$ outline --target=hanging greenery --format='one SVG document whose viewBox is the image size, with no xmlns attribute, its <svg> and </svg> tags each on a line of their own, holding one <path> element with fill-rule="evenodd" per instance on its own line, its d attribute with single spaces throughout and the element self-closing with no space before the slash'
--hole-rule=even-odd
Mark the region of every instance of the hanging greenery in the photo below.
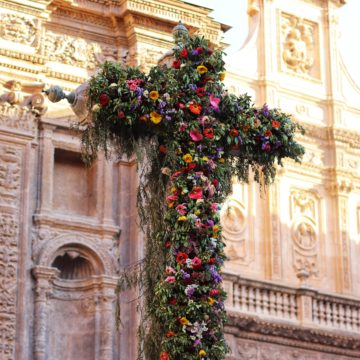
<svg viewBox="0 0 360 360">
<path fill-rule="evenodd" d="M 146 321 L 147 327 L 142 329 L 146 359 L 175 360 L 223 360 L 228 350 L 224 337 L 224 323 L 226 319 L 224 304 L 226 294 L 222 288 L 221 268 L 225 259 L 219 216 L 220 205 L 231 191 L 231 178 L 235 175 L 242 181 L 248 181 L 250 167 L 255 174 L 255 180 L 269 184 L 274 178 L 277 166 L 286 157 L 299 161 L 304 153 L 304 148 L 294 140 L 295 132 L 302 129 L 287 115 L 266 105 L 259 109 L 254 107 L 248 95 L 238 97 L 227 93 L 223 83 L 225 72 L 221 50 L 214 50 L 203 37 L 190 37 L 184 32 L 178 37 L 172 67 L 154 66 L 147 76 L 137 68 L 125 67 L 116 63 L 106 62 L 90 81 L 89 96 L 90 118 L 83 136 L 83 150 L 86 161 L 92 161 L 100 149 L 130 156 L 136 154 L 141 164 L 142 173 L 138 205 L 143 227 L 147 237 L 145 258 L 139 275 L 124 274 L 121 284 L 142 283 L 145 289 Z"/>
</svg>

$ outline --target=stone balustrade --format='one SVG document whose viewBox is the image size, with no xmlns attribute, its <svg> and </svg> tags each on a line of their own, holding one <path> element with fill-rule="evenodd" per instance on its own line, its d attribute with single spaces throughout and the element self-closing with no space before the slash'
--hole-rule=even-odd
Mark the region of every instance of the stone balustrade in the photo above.
<svg viewBox="0 0 360 360">
<path fill-rule="evenodd" d="M 224 276 L 224 287 L 228 294 L 228 298 L 226 302 L 226 306 L 229 313 L 236 313 L 257 316 L 264 320 L 269 320 L 285 322 L 294 325 L 303 325 L 320 329 L 348 331 L 355 335 L 360 334 L 360 300 L 352 297 L 324 293 L 303 285 L 298 288 L 275 284 L 271 282 L 242 278 L 238 276 L 226 273 Z"/>
</svg>

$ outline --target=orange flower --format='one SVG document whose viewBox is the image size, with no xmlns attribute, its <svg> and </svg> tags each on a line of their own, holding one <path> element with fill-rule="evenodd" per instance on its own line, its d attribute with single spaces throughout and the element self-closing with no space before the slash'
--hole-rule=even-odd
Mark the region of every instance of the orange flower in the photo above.
<svg viewBox="0 0 360 360">
<path fill-rule="evenodd" d="M 203 65 L 199 65 L 198 67 L 197 65 L 197 72 L 202 75 L 203 74 L 207 72 L 208 72 L 208 68 L 207 67 Z"/>
<path fill-rule="evenodd" d="M 180 324 L 182 325 L 186 325 L 190 324 L 189 320 L 185 317 L 183 317 L 179 319 Z"/>
<path fill-rule="evenodd" d="M 276 120 L 272 120 L 272 127 L 276 129 L 280 128 L 281 124 L 280 122 Z"/>
<path fill-rule="evenodd" d="M 200 104 L 195 102 L 192 102 L 189 107 L 189 110 L 194 114 L 199 115 L 201 112 L 202 108 Z"/>
<path fill-rule="evenodd" d="M 158 91 L 153 90 L 153 92 L 152 90 L 149 94 L 149 98 L 154 101 L 158 99 L 159 98 L 159 94 Z"/>
<path fill-rule="evenodd" d="M 162 116 L 158 113 L 154 111 L 150 113 L 150 120 L 155 124 L 159 124 L 161 122 L 162 118 Z"/>
<path fill-rule="evenodd" d="M 166 337 L 169 337 L 167 338 L 172 337 L 176 335 L 176 333 L 172 331 L 168 331 L 166 334 Z"/>
</svg>

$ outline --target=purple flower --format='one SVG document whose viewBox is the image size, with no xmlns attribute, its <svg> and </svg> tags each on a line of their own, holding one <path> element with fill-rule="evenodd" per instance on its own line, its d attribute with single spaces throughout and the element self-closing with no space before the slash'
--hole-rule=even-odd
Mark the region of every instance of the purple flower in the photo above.
<svg viewBox="0 0 360 360">
<path fill-rule="evenodd" d="M 266 117 L 268 117 L 270 115 L 268 105 L 265 103 L 263 106 L 262 110 L 262 114 Z"/>
<path fill-rule="evenodd" d="M 191 51 L 191 55 L 195 56 L 199 55 L 199 54 L 198 50 L 195 49 Z"/>
<path fill-rule="evenodd" d="M 185 294 L 190 298 L 194 295 L 195 292 L 197 287 L 199 286 L 197 285 L 188 285 L 185 290 Z"/>
<path fill-rule="evenodd" d="M 266 152 L 269 152 L 271 149 L 271 144 L 269 142 L 266 142 L 262 143 L 262 150 Z"/>
<path fill-rule="evenodd" d="M 200 153 L 202 150 L 202 146 L 200 143 L 197 147 L 197 148 L 199 151 Z"/>
<path fill-rule="evenodd" d="M 277 149 L 282 146 L 281 140 L 280 142 L 278 139 L 278 142 L 277 140 L 273 146 L 274 149 Z"/>
<path fill-rule="evenodd" d="M 189 84 L 189 88 L 194 91 L 196 91 L 197 87 L 197 85 L 195 84 Z"/>
<path fill-rule="evenodd" d="M 193 346 L 195 347 L 201 345 L 201 340 L 200 339 L 196 339 L 194 342 Z"/>
<path fill-rule="evenodd" d="M 190 274 L 189 274 L 183 270 L 181 270 L 181 275 L 183 280 L 184 279 L 185 280 L 190 278 Z"/>
<path fill-rule="evenodd" d="M 209 267 L 212 278 L 215 284 L 220 283 L 222 281 L 222 277 L 221 276 L 217 271 L 214 265 L 213 265 Z"/>
<path fill-rule="evenodd" d="M 160 109 L 162 109 L 166 106 L 166 102 L 164 101 L 160 101 L 158 105 L 159 110 Z"/>
<path fill-rule="evenodd" d="M 171 121 L 172 120 L 171 116 L 167 115 L 166 114 L 165 118 L 167 121 Z"/>
<path fill-rule="evenodd" d="M 213 227 L 214 225 L 214 221 L 212 220 L 207 220 L 207 225 L 208 223 L 209 227 Z"/>
</svg>

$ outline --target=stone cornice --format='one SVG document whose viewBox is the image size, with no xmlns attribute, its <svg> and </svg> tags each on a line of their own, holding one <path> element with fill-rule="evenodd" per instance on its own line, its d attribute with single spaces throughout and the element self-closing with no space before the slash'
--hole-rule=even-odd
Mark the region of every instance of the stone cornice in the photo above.
<svg viewBox="0 0 360 360">
<path fill-rule="evenodd" d="M 286 340 L 296 341 L 296 346 L 301 346 L 305 348 L 314 349 L 318 350 L 322 346 L 328 347 L 327 351 L 338 354 L 354 356 L 360 357 L 360 336 L 357 336 L 350 332 L 340 331 L 331 331 L 321 330 L 314 328 L 289 324 L 285 322 L 265 321 L 256 316 L 243 315 L 236 312 L 228 311 L 229 320 L 226 326 L 226 332 L 240 337 L 244 337 L 244 332 L 249 337 L 266 337 L 267 341 L 278 343 L 286 343 Z M 321 350 L 326 351 L 323 347 Z"/>
</svg>

